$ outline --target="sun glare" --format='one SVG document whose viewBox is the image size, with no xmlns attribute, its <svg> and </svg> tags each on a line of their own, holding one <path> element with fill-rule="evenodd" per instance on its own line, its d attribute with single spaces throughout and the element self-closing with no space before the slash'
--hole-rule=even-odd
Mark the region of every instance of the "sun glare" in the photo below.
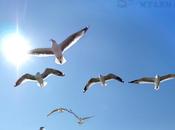
<svg viewBox="0 0 175 130">
<path fill-rule="evenodd" d="M 26 53 L 28 52 L 30 48 L 29 43 L 25 38 L 18 33 L 13 33 L 15 34 L 10 34 L 3 38 L 2 41 L 3 48 L 2 49 L 3 53 L 8 61 L 12 63 L 17 66 L 21 65 L 22 64 L 28 60 L 29 59 L 29 55 Z"/>
</svg>

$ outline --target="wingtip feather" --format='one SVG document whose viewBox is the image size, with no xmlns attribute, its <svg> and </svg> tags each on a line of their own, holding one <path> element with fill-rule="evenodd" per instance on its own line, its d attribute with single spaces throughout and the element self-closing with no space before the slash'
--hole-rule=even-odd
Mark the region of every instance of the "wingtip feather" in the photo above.
<svg viewBox="0 0 175 130">
<path fill-rule="evenodd" d="M 130 83 L 134 83 L 134 81 L 129 81 L 131 82 L 127 82 Z"/>
</svg>

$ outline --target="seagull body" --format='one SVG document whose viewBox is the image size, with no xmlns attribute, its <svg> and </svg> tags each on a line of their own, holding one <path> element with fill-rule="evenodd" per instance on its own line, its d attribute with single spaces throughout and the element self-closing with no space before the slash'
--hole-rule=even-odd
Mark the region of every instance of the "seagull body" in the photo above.
<svg viewBox="0 0 175 130">
<path fill-rule="evenodd" d="M 101 85 L 106 86 L 107 86 L 105 79 L 105 77 L 101 75 L 99 75 L 99 80 L 101 83 Z"/>
<path fill-rule="evenodd" d="M 37 82 L 37 85 L 41 87 L 42 88 L 48 83 L 43 80 L 48 77 L 48 76 L 52 74 L 58 76 L 64 76 L 64 73 L 58 70 L 57 70 L 50 68 L 46 68 L 44 72 L 42 74 L 39 72 L 38 72 L 34 75 L 28 74 L 28 73 L 21 76 L 16 82 L 15 87 L 16 87 L 21 84 L 28 80 Z"/>
<path fill-rule="evenodd" d="M 118 76 L 111 73 L 107 75 L 103 76 L 103 75 L 98 76 L 100 77 L 95 78 L 91 78 L 86 85 L 83 92 L 85 93 L 88 89 L 92 87 L 93 84 L 97 83 L 101 83 L 102 86 L 106 86 L 107 85 L 106 81 L 113 80 L 118 80 L 118 81 L 123 83 L 124 81 Z"/>
<path fill-rule="evenodd" d="M 50 48 L 40 48 L 34 49 L 30 51 L 29 50 L 29 54 L 37 56 L 55 56 L 56 58 L 55 57 L 55 62 L 58 64 L 64 64 L 66 61 L 63 55 L 64 52 L 73 45 L 81 38 L 83 37 L 88 29 L 88 27 L 86 27 L 77 32 L 72 34 L 72 35 L 69 36 L 69 37 L 59 44 L 53 39 L 51 39 L 52 47 Z"/>
<path fill-rule="evenodd" d="M 160 83 L 161 83 L 168 80 L 173 79 L 175 78 L 175 74 L 166 74 L 168 75 L 161 76 L 157 75 L 154 77 L 145 77 L 131 81 L 128 83 L 142 84 L 153 84 L 154 85 L 154 89 L 157 90 L 161 89 L 160 88 Z"/>
<path fill-rule="evenodd" d="M 39 73 L 41 72 L 37 72 L 35 76 L 36 81 L 38 81 L 37 85 L 43 87 L 47 84 L 42 77 L 43 76 Z"/>
<path fill-rule="evenodd" d="M 66 111 L 74 116 L 76 116 L 74 117 L 78 119 L 78 121 L 77 123 L 79 124 L 83 124 L 85 121 L 86 120 L 91 118 L 94 116 L 84 117 L 80 117 L 71 110 L 72 109 L 69 110 L 65 108 L 57 108 L 53 110 L 49 113 L 48 113 L 47 117 L 56 112 L 60 112 L 58 113 L 65 112 Z"/>
</svg>

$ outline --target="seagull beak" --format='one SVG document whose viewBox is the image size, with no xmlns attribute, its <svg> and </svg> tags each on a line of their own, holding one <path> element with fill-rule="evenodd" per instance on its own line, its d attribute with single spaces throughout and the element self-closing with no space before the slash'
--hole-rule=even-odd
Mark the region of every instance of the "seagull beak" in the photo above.
<svg viewBox="0 0 175 130">
<path fill-rule="evenodd" d="M 86 26 L 83 30 L 86 32 L 89 28 L 89 26 Z"/>
</svg>

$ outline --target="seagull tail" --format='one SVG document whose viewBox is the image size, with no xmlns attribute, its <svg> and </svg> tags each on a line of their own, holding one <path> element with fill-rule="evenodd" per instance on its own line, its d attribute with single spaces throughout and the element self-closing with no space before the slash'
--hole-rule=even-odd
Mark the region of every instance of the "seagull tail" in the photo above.
<svg viewBox="0 0 175 130">
<path fill-rule="evenodd" d="M 42 86 L 38 83 L 37 82 L 37 86 L 41 87 Z"/>
<path fill-rule="evenodd" d="M 44 81 L 43 84 L 37 83 L 38 86 L 42 88 L 46 86 L 47 84 L 48 83 Z"/>
<path fill-rule="evenodd" d="M 46 83 L 48 82 L 44 81 L 43 86 L 44 87 L 48 84 Z"/>
<path fill-rule="evenodd" d="M 154 88 L 157 92 L 159 89 L 159 87 L 155 86 Z"/>
<path fill-rule="evenodd" d="M 107 86 L 107 83 L 103 83 L 105 84 L 102 84 L 102 86 Z"/>
<path fill-rule="evenodd" d="M 81 121 L 76 122 L 80 125 L 85 124 L 83 123 L 85 122 Z"/>
<path fill-rule="evenodd" d="M 63 57 L 62 58 L 62 63 L 60 63 L 60 62 L 56 57 L 55 59 L 55 63 L 58 64 L 62 65 L 62 64 L 66 63 L 67 60 Z"/>
</svg>

